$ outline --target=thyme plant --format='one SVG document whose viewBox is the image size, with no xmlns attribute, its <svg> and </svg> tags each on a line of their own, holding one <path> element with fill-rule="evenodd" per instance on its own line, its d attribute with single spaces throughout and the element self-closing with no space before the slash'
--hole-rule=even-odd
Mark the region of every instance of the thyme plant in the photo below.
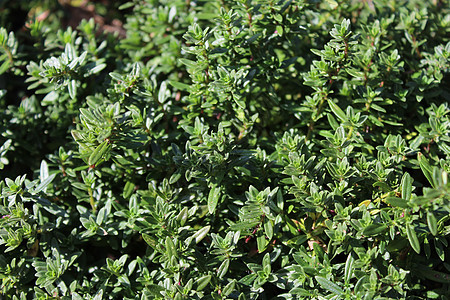
<svg viewBox="0 0 450 300">
<path fill-rule="evenodd" d="M 335 0 L 195 0 L 120 1 L 0 1 L 0 299 L 435 299 L 448 299 L 450 283 L 449 245 L 450 237 L 450 79 L 450 16 L 447 1 Z M 72 25 L 76 10 L 95 14 Z"/>
</svg>

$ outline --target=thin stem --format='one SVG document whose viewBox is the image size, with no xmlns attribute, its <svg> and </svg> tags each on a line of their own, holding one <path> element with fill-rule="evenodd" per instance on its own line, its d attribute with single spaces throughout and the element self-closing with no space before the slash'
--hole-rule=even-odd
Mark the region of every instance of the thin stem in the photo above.
<svg viewBox="0 0 450 300">
<path fill-rule="evenodd" d="M 327 98 L 328 93 L 324 92 L 324 90 L 323 88 L 320 92 L 324 94 L 321 100 L 320 101 L 318 106 L 316 115 L 319 116 L 322 112 L 325 101 Z M 312 132 L 313 132 L 316 120 L 313 117 L 308 127 L 308 130 L 307 135 L 305 140 L 307 141 L 311 138 Z M 329 85 L 331 86 L 333 82 L 331 79 Z"/>
<path fill-rule="evenodd" d="M 90 203 L 93 213 L 97 212 L 96 211 L 96 209 L 95 200 L 93 196 L 93 192 L 91 188 L 89 187 L 88 186 L 88 191 L 90 199 Z"/>
</svg>

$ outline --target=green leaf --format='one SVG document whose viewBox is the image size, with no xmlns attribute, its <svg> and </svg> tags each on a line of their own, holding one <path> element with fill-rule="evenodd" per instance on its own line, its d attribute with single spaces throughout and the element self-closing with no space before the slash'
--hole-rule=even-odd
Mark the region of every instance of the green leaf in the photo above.
<svg viewBox="0 0 450 300">
<path fill-rule="evenodd" d="M 208 233 L 211 227 L 212 226 L 208 225 L 199 230 L 191 236 L 195 239 L 195 242 L 196 244 L 200 242 Z"/>
<path fill-rule="evenodd" d="M 339 123 L 336 120 L 332 114 L 328 113 L 327 114 L 327 118 L 330 125 L 335 132 L 338 127 L 339 127 Z M 333 133 L 332 135 L 329 131 L 325 131 L 325 133 L 330 135 L 331 139 L 333 137 Z"/>
<path fill-rule="evenodd" d="M 240 283 L 244 285 L 249 285 L 256 279 L 258 275 L 255 273 L 251 273 L 253 274 L 249 274 L 240 279 L 239 282 Z"/>
<path fill-rule="evenodd" d="M 195 283 L 196 287 L 196 291 L 200 291 L 204 289 L 210 282 L 212 277 L 211 275 L 206 275 L 197 279 Z"/>
<path fill-rule="evenodd" d="M 134 190 L 135 186 L 135 184 L 129 181 L 128 180 L 125 184 L 125 186 L 123 192 L 122 196 L 123 194 L 124 199 L 128 199 L 132 194 Z"/>
<path fill-rule="evenodd" d="M 76 97 L 77 89 L 77 85 L 76 80 L 71 80 L 68 85 L 68 89 L 70 98 L 73 99 Z"/>
<path fill-rule="evenodd" d="M 344 292 L 343 289 L 336 284 L 325 278 L 320 276 L 315 276 L 315 278 L 322 288 L 333 293 L 337 295 L 343 295 Z"/>
<path fill-rule="evenodd" d="M 271 240 L 273 236 L 273 228 L 272 221 L 268 219 L 267 218 L 264 222 L 264 231 L 269 240 Z"/>
<path fill-rule="evenodd" d="M 164 104 L 167 98 L 167 93 L 166 95 L 167 87 L 167 83 L 164 81 L 163 81 L 160 86 L 159 92 L 158 95 L 158 100 L 159 104 Z"/>
<path fill-rule="evenodd" d="M 120 10 L 124 10 L 134 6 L 136 4 L 132 2 L 127 2 L 125 3 L 120 5 L 118 9 Z"/>
<path fill-rule="evenodd" d="M 335 115 L 343 122 L 347 121 L 347 117 L 345 113 L 341 110 L 341 108 L 331 100 L 327 98 L 330 108 Z"/>
<path fill-rule="evenodd" d="M 183 225 L 185 224 L 188 217 L 188 208 L 186 207 L 184 207 L 180 212 L 177 217 L 177 221 L 179 222 L 181 226 L 185 226 Z"/>
<path fill-rule="evenodd" d="M 355 293 L 357 293 L 361 292 L 365 290 L 363 286 L 368 280 L 368 276 L 366 274 L 359 279 L 355 285 L 354 290 Z"/>
<path fill-rule="evenodd" d="M 441 261 L 445 261 L 445 252 L 447 251 L 447 247 L 443 245 L 440 239 L 435 239 L 434 241 L 435 245 L 435 249 L 436 253 L 441 260 Z"/>
<path fill-rule="evenodd" d="M 49 170 L 47 162 L 44 160 L 41 161 L 40 172 L 40 177 L 41 181 L 46 179 L 49 175 Z"/>
<path fill-rule="evenodd" d="M 437 188 L 434 185 L 434 183 L 432 175 L 433 172 L 432 167 L 429 163 L 425 156 L 421 153 L 419 151 L 418 156 L 419 165 L 423 173 L 433 188 Z"/>
<path fill-rule="evenodd" d="M 407 173 L 404 173 L 404 174 L 401 181 L 401 192 L 402 198 L 408 201 L 411 199 L 412 190 L 412 186 L 413 180 L 411 176 Z"/>
<path fill-rule="evenodd" d="M 197 62 L 184 58 L 179 58 L 178 61 L 183 64 L 186 65 L 187 68 L 193 68 L 197 66 Z"/>
<path fill-rule="evenodd" d="M 0 69 L 0 75 L 1 75 L 7 71 L 10 65 L 10 62 L 7 60 L 6 60 L 1 64 Z"/>
<path fill-rule="evenodd" d="M 312 297 L 311 292 L 308 291 L 308 290 L 301 288 L 294 288 L 289 291 L 289 294 L 302 296 L 307 297 Z"/>
<path fill-rule="evenodd" d="M 378 181 L 373 184 L 373 187 L 379 187 L 382 191 L 386 193 L 387 192 L 393 191 L 392 190 L 392 189 L 387 183 L 380 181 Z"/>
<path fill-rule="evenodd" d="M 411 225 L 407 224 L 406 227 L 407 236 L 411 246 L 414 250 L 416 253 L 420 254 L 420 245 L 416 233 L 414 229 L 416 228 L 409 226 Z"/>
<path fill-rule="evenodd" d="M 229 268 L 230 261 L 229 259 L 225 259 L 219 267 L 217 271 L 217 275 L 220 279 L 224 277 L 227 272 Z"/>
<path fill-rule="evenodd" d="M 96 165 L 97 162 L 110 150 L 110 146 L 107 141 L 104 141 L 92 152 L 88 160 L 88 164 L 92 166 L 92 165 Z"/>
<path fill-rule="evenodd" d="M 34 189 L 34 193 L 38 193 L 43 190 L 52 182 L 56 175 L 57 174 L 51 174 L 51 175 L 47 177 Z"/>
<path fill-rule="evenodd" d="M 222 290 L 222 294 L 225 296 L 227 296 L 231 294 L 235 289 L 236 280 L 234 279 L 226 285 Z"/>
<path fill-rule="evenodd" d="M 330 8 L 334 10 L 335 9 L 339 6 L 338 2 L 337 2 L 334 0 L 326 0 L 326 1 L 330 6 Z"/>
<path fill-rule="evenodd" d="M 262 263 L 263 269 L 264 271 L 268 276 L 271 272 L 271 266 L 270 262 L 271 262 L 269 253 L 266 253 L 263 258 Z"/>
<path fill-rule="evenodd" d="M 434 212 L 428 211 L 427 214 L 427 223 L 431 233 L 435 236 L 437 235 L 437 221 L 433 213 Z"/>
<path fill-rule="evenodd" d="M 165 240 L 165 248 L 167 256 L 170 258 L 174 256 L 177 256 L 177 252 L 175 246 L 175 245 L 171 238 L 167 236 Z"/>
<path fill-rule="evenodd" d="M 278 25 L 276 27 L 277 34 L 280 36 L 282 36 L 284 31 L 282 26 Z"/>
<path fill-rule="evenodd" d="M 253 228 L 261 222 L 258 221 L 245 221 L 241 222 L 234 224 L 230 226 L 230 230 L 235 231 L 243 231 L 247 230 L 251 228 Z"/>
<path fill-rule="evenodd" d="M 181 172 L 176 172 L 174 173 L 173 173 L 169 180 L 169 183 L 172 184 L 176 183 L 181 177 L 182 176 Z"/>
<path fill-rule="evenodd" d="M 142 232 L 142 237 L 145 242 L 154 249 L 156 250 L 157 246 L 157 241 L 152 238 L 151 237 L 150 235 L 143 233 Z"/>
<path fill-rule="evenodd" d="M 394 207 L 407 208 L 409 208 L 409 206 L 406 200 L 401 198 L 395 197 L 387 197 L 386 200 L 387 203 Z"/>
<path fill-rule="evenodd" d="M 354 259 L 350 253 L 347 258 L 345 266 L 344 275 L 344 280 L 347 285 L 349 283 L 351 278 L 352 278 L 353 271 L 353 267 Z"/>
<path fill-rule="evenodd" d="M 220 196 L 220 187 L 214 184 L 211 189 L 209 193 L 208 200 L 208 210 L 210 214 L 212 214 L 214 213 L 218 203 Z"/>
<path fill-rule="evenodd" d="M 267 240 L 265 235 L 261 233 L 263 232 L 261 231 L 262 230 L 258 231 L 258 234 L 256 238 L 258 250 L 259 254 L 260 253 L 264 252 L 269 242 Z"/>
<path fill-rule="evenodd" d="M 172 80 L 170 80 L 168 81 L 170 85 L 181 91 L 189 91 L 190 89 L 190 85 L 188 84 L 183 83 L 178 81 Z"/>
<path fill-rule="evenodd" d="M 378 235 L 382 233 L 387 229 L 387 225 L 386 224 L 378 223 L 374 223 L 376 224 L 371 224 L 364 229 L 363 231 L 363 235 L 366 236 L 373 236 Z"/>
</svg>

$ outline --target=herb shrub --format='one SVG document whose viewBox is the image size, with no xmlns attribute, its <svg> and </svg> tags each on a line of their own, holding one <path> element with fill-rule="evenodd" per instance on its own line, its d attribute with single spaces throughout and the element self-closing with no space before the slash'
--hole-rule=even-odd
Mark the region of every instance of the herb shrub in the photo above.
<svg viewBox="0 0 450 300">
<path fill-rule="evenodd" d="M 450 149 L 449 10 L 446 1 L 336 0 L 240 0 L 54 1 L 0 1 L 0 280 L 0 299 L 450 299 L 449 237 L 450 233 Z"/>
</svg>

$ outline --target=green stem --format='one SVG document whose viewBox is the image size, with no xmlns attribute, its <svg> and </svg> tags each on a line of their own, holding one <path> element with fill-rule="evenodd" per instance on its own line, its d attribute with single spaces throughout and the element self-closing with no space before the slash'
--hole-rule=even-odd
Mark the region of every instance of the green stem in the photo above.
<svg viewBox="0 0 450 300">
<path fill-rule="evenodd" d="M 90 204 L 92 208 L 93 213 L 97 212 L 96 211 L 95 199 L 94 199 L 92 190 L 89 186 L 88 191 L 90 199 Z"/>
<path fill-rule="evenodd" d="M 352 126 L 351 126 L 349 131 L 347 135 L 347 138 L 345 139 L 350 140 L 351 137 L 353 132 L 354 127 Z"/>
<path fill-rule="evenodd" d="M 311 121 L 308 127 L 308 133 L 307 131 L 306 141 L 310 139 L 313 131 L 314 130 L 315 122 L 318 120 L 314 118 L 311 118 Z M 320 101 L 317 110 L 317 114 L 315 115 L 319 116 L 321 113 L 322 112 L 325 101 L 327 98 L 327 93 L 323 93 L 325 94 Z M 323 92 L 324 90 L 320 91 Z M 331 86 L 331 83 L 330 84 Z"/>
</svg>

